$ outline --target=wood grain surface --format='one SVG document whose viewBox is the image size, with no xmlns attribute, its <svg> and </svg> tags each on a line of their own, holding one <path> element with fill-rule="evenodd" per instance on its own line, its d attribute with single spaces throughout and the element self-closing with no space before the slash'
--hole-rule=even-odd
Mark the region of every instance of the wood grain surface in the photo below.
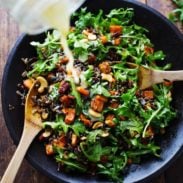
<svg viewBox="0 0 183 183">
<path fill-rule="evenodd" d="M 1 80 L 3 73 L 3 69 L 6 62 L 7 57 L 8 53 L 15 42 L 17 38 L 20 34 L 17 24 L 15 23 L 4 9 L 0 9 L 0 87 L 1 85 Z M 2 109 L 0 106 L 0 180 L 16 148 L 12 141 L 6 128 L 2 113 Z M 15 183 L 54 183 L 49 178 L 43 175 L 36 170 L 25 160 L 24 160 L 16 178 Z M 183 183 L 183 155 L 176 161 L 175 161 L 173 165 L 166 170 L 163 174 L 158 177 L 154 178 L 150 183 Z M 168 16 L 169 12 L 175 7 L 171 2 L 171 0 L 139 0 L 140 2 L 145 3 L 149 6 L 153 7 L 166 16 Z M 178 23 L 177 25 L 181 31 L 183 29 Z"/>
</svg>

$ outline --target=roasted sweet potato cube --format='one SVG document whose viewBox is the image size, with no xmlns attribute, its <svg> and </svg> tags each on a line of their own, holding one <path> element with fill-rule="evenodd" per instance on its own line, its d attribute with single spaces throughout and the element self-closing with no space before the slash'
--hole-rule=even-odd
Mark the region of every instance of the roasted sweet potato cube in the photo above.
<svg viewBox="0 0 183 183">
<path fill-rule="evenodd" d="M 122 33 L 122 26 L 118 25 L 111 25 L 110 28 L 110 33 L 117 34 L 115 33 L 120 34 Z"/>
<path fill-rule="evenodd" d="M 53 149 L 53 145 L 52 144 L 48 144 L 45 146 L 46 152 L 46 154 L 49 155 L 53 155 L 54 153 Z"/>
<path fill-rule="evenodd" d="M 151 90 L 145 90 L 143 93 L 144 98 L 149 99 L 153 99 L 154 97 L 154 92 Z"/>
<path fill-rule="evenodd" d="M 61 111 L 65 114 L 65 120 L 64 120 L 66 124 L 70 124 L 74 122 L 75 117 L 76 113 L 76 110 L 72 108 L 65 108 Z"/>
<path fill-rule="evenodd" d="M 105 102 L 107 102 L 107 98 L 104 97 L 100 95 L 96 95 L 92 100 L 91 103 L 91 107 L 94 111 L 101 112 L 102 112 Z"/>
<path fill-rule="evenodd" d="M 84 114 L 80 114 L 79 119 L 80 117 L 80 119 L 84 124 L 86 126 L 90 127 L 92 124 L 91 120 L 87 119 L 87 118 Z"/>
</svg>

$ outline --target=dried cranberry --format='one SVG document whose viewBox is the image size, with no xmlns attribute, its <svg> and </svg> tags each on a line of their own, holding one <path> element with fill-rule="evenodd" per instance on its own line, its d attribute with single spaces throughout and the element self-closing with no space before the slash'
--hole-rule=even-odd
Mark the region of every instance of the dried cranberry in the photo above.
<svg viewBox="0 0 183 183">
<path fill-rule="evenodd" d="M 62 82 L 61 82 L 59 90 L 60 95 L 61 94 L 65 94 L 69 91 L 70 87 L 70 84 L 68 82 L 64 81 Z"/>
</svg>

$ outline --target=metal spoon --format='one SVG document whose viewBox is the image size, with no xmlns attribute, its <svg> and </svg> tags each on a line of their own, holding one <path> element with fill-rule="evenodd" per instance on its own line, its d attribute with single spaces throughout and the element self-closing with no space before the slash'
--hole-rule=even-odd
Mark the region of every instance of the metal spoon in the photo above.
<svg viewBox="0 0 183 183">
<path fill-rule="evenodd" d="M 173 71 L 167 71 L 155 70 L 144 66 L 140 66 L 136 64 L 127 62 L 129 63 L 126 63 L 131 67 L 138 67 L 138 85 L 140 89 L 145 89 L 150 87 L 155 84 L 162 83 L 166 80 L 173 82 L 174 81 L 179 81 L 183 80 L 183 70 Z"/>
<path fill-rule="evenodd" d="M 36 106 L 32 99 L 32 96 L 34 96 L 43 91 L 46 86 L 48 85 L 46 80 L 42 77 L 38 77 L 35 82 L 34 82 L 27 95 L 25 105 L 25 115 L 23 132 L 18 146 L 6 170 L 1 180 L 1 183 L 13 183 L 14 180 L 16 176 L 17 172 L 26 153 L 31 143 L 37 134 L 41 131 L 42 127 L 42 121 L 41 114 L 37 112 L 38 106 Z M 35 87 L 38 82 L 39 84 L 39 88 Z"/>
</svg>

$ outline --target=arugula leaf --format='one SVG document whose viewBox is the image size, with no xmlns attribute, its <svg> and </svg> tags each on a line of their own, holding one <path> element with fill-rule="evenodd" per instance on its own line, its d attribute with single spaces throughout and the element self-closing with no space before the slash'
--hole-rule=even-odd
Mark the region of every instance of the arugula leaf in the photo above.
<svg viewBox="0 0 183 183">
<path fill-rule="evenodd" d="M 78 137 L 80 134 L 84 134 L 84 133 L 86 130 L 86 128 L 83 123 L 81 123 L 78 121 L 76 122 L 71 126 L 70 127 Z"/>
<path fill-rule="evenodd" d="M 120 155 L 113 159 L 111 163 L 106 163 L 106 165 L 102 164 L 97 164 L 97 165 L 99 169 L 98 175 L 99 174 L 106 175 L 112 179 L 113 180 L 117 182 L 123 182 L 123 181 L 120 177 L 121 171 L 123 170 L 127 163 L 127 157 L 126 153 L 122 152 Z"/>
<path fill-rule="evenodd" d="M 86 130 L 86 126 L 85 128 L 84 124 L 83 124 L 78 121 L 74 121 L 76 122 L 72 125 L 69 125 L 64 122 L 63 117 L 62 115 L 56 115 L 56 117 L 55 121 L 49 121 L 43 122 L 43 127 L 46 128 L 48 126 L 52 128 L 53 130 L 58 131 L 62 131 L 66 134 L 69 130 L 69 129 L 73 130 L 73 131 L 78 137 L 81 133 L 82 135 Z"/>
<path fill-rule="evenodd" d="M 91 143 L 95 143 L 97 139 L 97 136 L 100 136 L 102 134 L 102 130 L 98 129 L 99 130 L 95 130 L 88 132 L 87 139 L 87 141 Z"/>
<path fill-rule="evenodd" d="M 70 152 L 67 155 L 68 159 L 64 158 L 67 156 L 64 156 L 64 151 L 63 149 L 55 148 L 54 146 L 54 151 L 56 154 L 55 158 L 58 163 L 61 163 L 65 165 L 66 166 L 65 169 L 68 170 L 77 170 L 81 172 L 86 172 L 86 168 L 80 163 L 76 162 L 77 157 L 74 153 Z"/>
<path fill-rule="evenodd" d="M 80 109 L 81 110 L 83 107 L 83 103 L 81 97 L 79 93 L 76 89 L 76 86 L 74 82 L 73 78 L 69 78 L 68 81 L 70 82 L 72 90 L 71 92 L 74 97 L 76 98 L 77 111 L 78 113 Z"/>
<path fill-rule="evenodd" d="M 81 150 L 87 159 L 92 162 L 96 162 L 100 161 L 100 160 L 102 153 L 102 147 L 100 143 L 93 144 L 92 146 L 88 146 L 88 144 L 82 143 L 80 143 L 80 146 Z"/>
<path fill-rule="evenodd" d="M 64 133 L 67 133 L 69 129 L 69 125 L 68 125 L 64 122 L 63 117 L 62 115 L 56 115 L 56 117 L 55 121 L 49 121 L 43 122 L 43 127 L 46 128 L 48 126 L 52 128 L 53 130 L 58 131 L 62 131 L 62 129 Z"/>
<path fill-rule="evenodd" d="M 90 95 L 93 96 L 97 94 L 102 95 L 106 97 L 109 97 L 111 95 L 109 91 L 103 86 L 98 84 L 96 84 L 92 86 Z"/>
</svg>

